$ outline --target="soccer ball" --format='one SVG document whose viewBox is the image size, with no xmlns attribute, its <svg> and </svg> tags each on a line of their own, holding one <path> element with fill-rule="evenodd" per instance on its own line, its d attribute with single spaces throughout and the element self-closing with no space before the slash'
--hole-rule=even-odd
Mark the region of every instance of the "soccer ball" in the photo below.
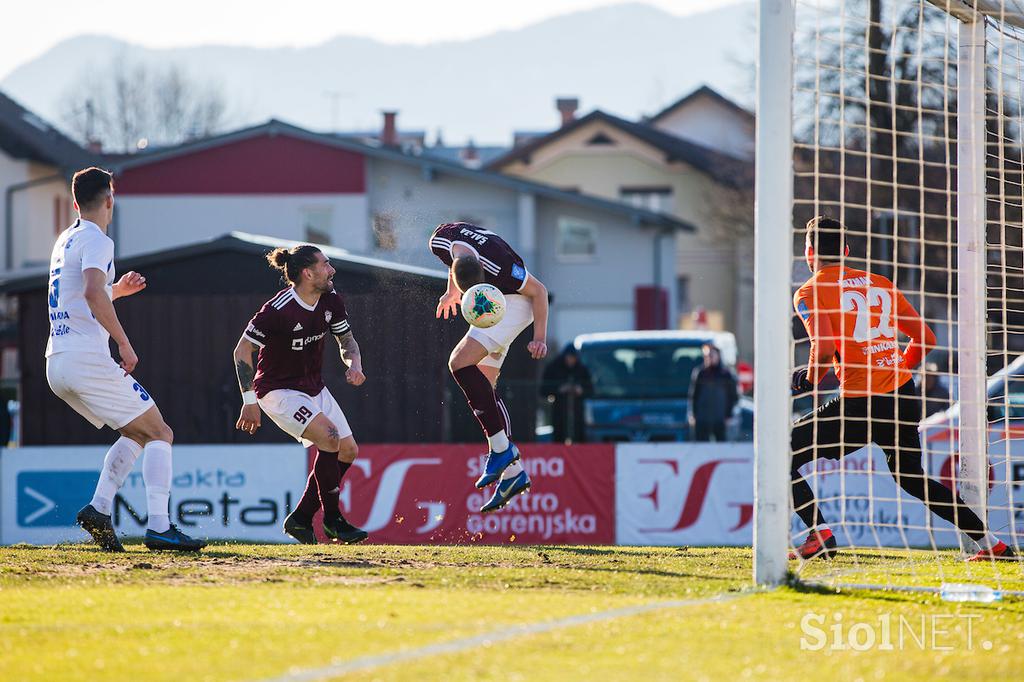
<svg viewBox="0 0 1024 682">
<path fill-rule="evenodd" d="M 489 328 L 499 323 L 504 316 L 506 308 L 506 301 L 502 292 L 495 286 L 486 283 L 482 283 L 470 287 L 462 297 L 461 308 L 463 316 L 470 325 L 481 328 Z"/>
</svg>

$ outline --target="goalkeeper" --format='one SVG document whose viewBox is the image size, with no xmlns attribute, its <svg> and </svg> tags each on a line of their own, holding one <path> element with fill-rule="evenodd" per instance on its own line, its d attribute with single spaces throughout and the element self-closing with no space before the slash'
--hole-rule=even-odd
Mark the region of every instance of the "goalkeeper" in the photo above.
<svg viewBox="0 0 1024 682">
<path fill-rule="evenodd" d="M 849 254 L 840 222 L 821 215 L 807 222 L 805 256 L 813 275 L 795 294 L 794 305 L 806 328 L 811 343 L 808 366 L 793 373 L 793 390 L 809 392 L 833 366 L 840 383 L 840 395 L 797 421 L 791 433 L 791 471 L 794 508 L 810 532 L 806 541 L 790 558 L 835 554 L 836 541 L 818 509 L 812 489 L 798 469 L 818 458 L 838 459 L 873 442 L 885 452 L 887 464 L 900 488 L 923 502 L 931 511 L 969 535 L 983 549 L 971 560 L 1015 558 L 1013 550 L 985 530 L 984 523 L 959 497 L 937 481 L 927 478 L 923 469 L 918 427 L 923 409 L 910 375 L 936 341 L 934 333 L 893 283 L 887 278 L 843 265 L 841 260 Z M 908 347 L 900 349 L 896 330 L 911 338 Z"/>
</svg>

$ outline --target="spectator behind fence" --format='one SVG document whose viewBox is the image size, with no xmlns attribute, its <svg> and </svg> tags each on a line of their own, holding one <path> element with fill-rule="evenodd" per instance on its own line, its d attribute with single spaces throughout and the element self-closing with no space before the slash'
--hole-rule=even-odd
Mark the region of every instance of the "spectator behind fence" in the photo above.
<svg viewBox="0 0 1024 682">
<path fill-rule="evenodd" d="M 926 417 L 938 412 L 944 411 L 951 406 L 951 402 L 949 393 L 939 380 L 938 365 L 932 361 L 925 364 L 923 376 L 925 404 L 925 415 Z"/>
<path fill-rule="evenodd" d="M 732 372 L 721 364 L 720 350 L 712 344 L 704 344 L 703 349 L 704 361 L 702 366 L 695 369 L 691 379 L 688 404 L 690 425 L 692 432 L 692 440 L 700 442 L 710 442 L 712 435 L 717 442 L 726 441 L 726 421 L 731 415 L 738 399 L 736 378 Z"/>
<path fill-rule="evenodd" d="M 584 400 L 593 393 L 592 379 L 589 371 L 580 360 L 576 348 L 570 344 L 545 368 L 541 385 L 541 393 L 552 405 L 553 441 L 558 442 L 585 442 L 584 408 Z"/>
</svg>

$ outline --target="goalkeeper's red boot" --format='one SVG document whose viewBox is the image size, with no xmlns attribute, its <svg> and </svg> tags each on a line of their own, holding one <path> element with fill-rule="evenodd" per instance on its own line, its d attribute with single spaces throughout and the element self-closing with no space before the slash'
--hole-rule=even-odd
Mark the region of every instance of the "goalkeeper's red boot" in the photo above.
<svg viewBox="0 0 1024 682">
<path fill-rule="evenodd" d="M 1011 547 L 1000 540 L 995 546 L 990 549 L 984 549 L 979 552 L 967 561 L 1007 560 L 1016 560 L 1018 556 Z"/>
<path fill-rule="evenodd" d="M 821 531 L 812 531 L 803 545 L 795 550 L 790 552 L 789 557 L 790 560 L 801 559 L 808 560 L 820 556 L 831 558 L 837 554 L 836 548 L 837 544 L 831 530 L 826 529 Z"/>
</svg>

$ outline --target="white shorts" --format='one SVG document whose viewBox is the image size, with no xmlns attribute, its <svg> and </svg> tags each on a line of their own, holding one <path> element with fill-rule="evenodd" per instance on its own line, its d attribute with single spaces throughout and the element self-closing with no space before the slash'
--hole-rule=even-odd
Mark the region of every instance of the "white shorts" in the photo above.
<svg viewBox="0 0 1024 682">
<path fill-rule="evenodd" d="M 107 354 L 68 351 L 52 354 L 46 361 L 46 374 L 49 385 L 54 393 L 98 429 L 106 425 L 115 430 L 120 429 L 153 407 L 155 403 L 149 394 L 131 375 L 125 376 L 124 370 Z"/>
<path fill-rule="evenodd" d="M 287 389 L 272 390 L 258 400 L 261 409 L 284 431 L 307 447 L 314 444 L 306 439 L 301 436 L 317 414 L 323 413 L 337 429 L 341 439 L 352 435 L 352 431 L 342 410 L 328 390 L 324 388 L 317 396 L 310 396 L 304 392 Z"/>
<path fill-rule="evenodd" d="M 504 316 L 498 324 L 492 327 L 484 329 L 471 326 L 467 336 L 483 345 L 490 354 L 478 364 L 500 368 L 506 358 L 509 348 L 515 340 L 533 321 L 533 314 L 531 302 L 528 297 L 518 294 L 506 295 L 506 311 Z"/>
</svg>

